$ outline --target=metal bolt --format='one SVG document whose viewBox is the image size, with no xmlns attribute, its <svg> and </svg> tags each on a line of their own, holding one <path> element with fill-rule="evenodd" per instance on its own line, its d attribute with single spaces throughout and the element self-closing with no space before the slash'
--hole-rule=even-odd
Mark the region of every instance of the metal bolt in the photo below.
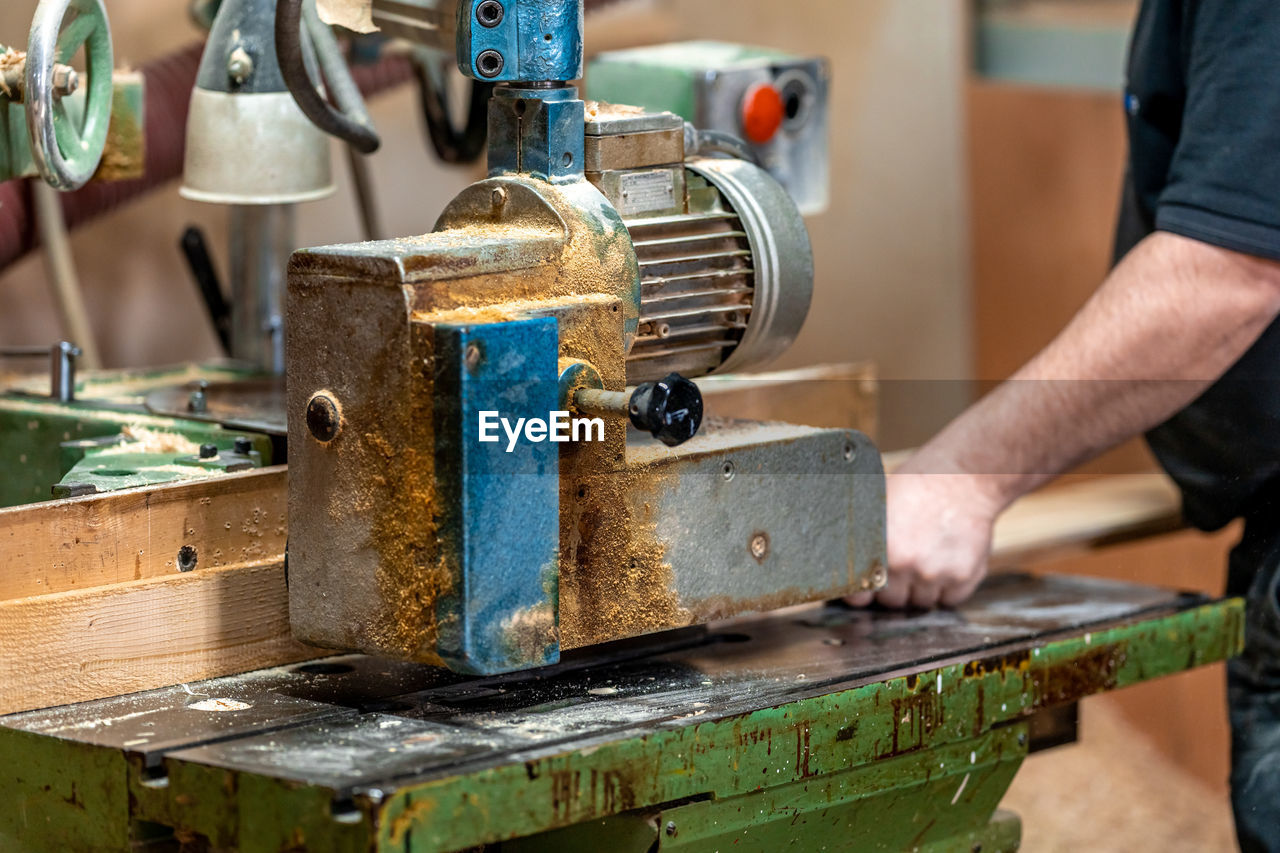
<svg viewBox="0 0 1280 853">
<path fill-rule="evenodd" d="M 216 444 L 207 443 L 200 446 L 199 451 L 199 458 L 204 459 L 210 459 L 215 458 L 219 455 L 219 450 Z"/>
<path fill-rule="evenodd" d="M 1025 746 L 1027 742 L 1027 735 L 1024 733 L 1020 733 L 1017 739 L 1019 746 Z"/>
<path fill-rule="evenodd" d="M 494 208 L 498 211 L 506 205 L 508 198 L 507 192 L 504 188 L 498 187 L 493 189 L 491 196 L 491 201 Z"/>
<path fill-rule="evenodd" d="M 882 566 L 877 566 L 872 572 L 870 577 L 872 586 L 877 590 L 882 589 L 886 586 L 888 575 L 887 570 Z"/>
<path fill-rule="evenodd" d="M 193 546 L 185 545 L 179 549 L 176 562 L 179 572 L 188 572 L 196 568 L 198 560 L 198 555 L 196 550 Z"/>
<path fill-rule="evenodd" d="M 317 441 L 327 444 L 337 437 L 341 429 L 342 423 L 341 410 L 335 400 L 323 392 L 313 395 L 308 404 L 306 412 L 306 423 L 311 434 Z"/>
<path fill-rule="evenodd" d="M 200 388 L 190 393 L 188 404 L 188 410 L 193 413 L 202 414 L 208 412 L 206 392 Z"/>
<path fill-rule="evenodd" d="M 749 549 L 752 557 L 758 562 L 763 562 L 769 553 L 770 543 L 768 535 L 763 532 L 757 532 L 750 538 Z"/>
<path fill-rule="evenodd" d="M 855 461 L 857 456 L 856 448 L 852 442 L 845 444 L 843 451 L 844 458 L 846 461 L 851 463 Z"/>
<path fill-rule="evenodd" d="M 478 21 L 483 27 L 492 28 L 498 26 L 503 20 L 505 13 L 503 5 L 497 0 L 485 0 L 477 6 L 476 15 Z"/>
<path fill-rule="evenodd" d="M 234 451 L 238 454 L 243 455 L 247 455 L 252 451 L 253 447 L 252 441 L 248 437 L 241 436 L 234 439 Z"/>
<path fill-rule="evenodd" d="M 466 346 L 464 357 L 464 363 L 468 370 L 473 371 L 478 368 L 481 363 L 483 356 L 480 346 L 476 343 L 471 343 Z"/>
<path fill-rule="evenodd" d="M 501 74 L 505 66 L 504 56 L 496 50 L 484 50 L 476 59 L 476 69 L 481 76 L 488 79 L 494 78 Z"/>
<path fill-rule="evenodd" d="M 229 56 L 227 68 L 230 79 L 237 85 L 243 85 L 253 72 L 254 66 L 253 59 L 243 47 L 237 47 Z"/>
<path fill-rule="evenodd" d="M 736 474 L 735 464 L 731 461 L 726 461 L 722 467 L 722 476 L 726 482 L 732 481 Z"/>
<path fill-rule="evenodd" d="M 54 96 L 59 98 L 69 96 L 75 93 L 79 87 L 79 76 L 75 69 L 67 65 L 55 63 L 52 76 L 52 89 Z"/>
<path fill-rule="evenodd" d="M 674 837 L 677 835 L 678 831 L 677 827 L 674 821 L 671 821 L 666 824 L 665 831 L 666 835 L 670 837 Z"/>
</svg>

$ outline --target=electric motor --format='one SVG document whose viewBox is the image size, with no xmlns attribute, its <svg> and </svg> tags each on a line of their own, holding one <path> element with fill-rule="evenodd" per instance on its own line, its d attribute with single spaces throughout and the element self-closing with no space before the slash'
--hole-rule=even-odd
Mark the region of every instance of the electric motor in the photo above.
<svg viewBox="0 0 1280 853">
<path fill-rule="evenodd" d="M 814 283 L 812 250 L 802 218 L 786 192 L 769 174 L 744 160 L 693 160 L 685 171 L 689 212 L 681 215 L 626 220 L 640 264 L 642 296 L 639 331 L 628 359 L 628 381 L 633 384 L 653 380 L 674 372 L 690 377 L 753 368 L 777 358 L 793 341 L 807 317 Z"/>
<path fill-rule="evenodd" d="M 776 358 L 793 342 L 808 315 L 814 278 L 812 250 L 803 218 L 786 190 L 763 169 L 742 159 L 699 157 L 684 161 L 685 127 L 677 116 L 595 104 L 587 125 L 587 176 L 623 214 L 641 267 L 641 308 L 639 330 L 628 356 L 628 383 L 654 381 L 674 372 L 690 378 L 758 367 Z"/>
</svg>

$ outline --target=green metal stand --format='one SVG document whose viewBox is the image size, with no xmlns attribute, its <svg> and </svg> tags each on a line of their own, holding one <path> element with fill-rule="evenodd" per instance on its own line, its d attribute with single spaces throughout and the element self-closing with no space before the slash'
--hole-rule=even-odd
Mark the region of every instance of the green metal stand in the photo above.
<svg viewBox="0 0 1280 853">
<path fill-rule="evenodd" d="M 997 577 L 962 611 L 909 616 L 817 606 L 590 650 L 541 671 L 471 679 L 432 668 L 355 656 L 0 718 L 0 847 L 6 850 L 367 851 L 587 851 L 844 850 L 1014 851 L 1019 844 L 1019 821 L 996 808 L 1030 747 L 1029 726 L 1039 715 L 1082 698 L 1231 657 L 1242 647 L 1243 602 L 1205 599 L 1123 584 L 1078 579 Z"/>
</svg>

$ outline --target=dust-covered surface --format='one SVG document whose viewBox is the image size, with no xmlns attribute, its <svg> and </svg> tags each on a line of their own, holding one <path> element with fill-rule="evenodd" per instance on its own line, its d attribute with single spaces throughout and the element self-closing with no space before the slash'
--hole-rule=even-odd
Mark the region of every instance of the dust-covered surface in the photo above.
<svg viewBox="0 0 1280 853">
<path fill-rule="evenodd" d="M 569 654 L 559 666 L 501 677 L 467 678 L 425 666 L 352 656 L 4 718 L 3 725 L 138 752 L 154 763 L 162 756 L 352 791 L 373 786 L 387 792 L 404 783 L 481 770 L 744 713 L 960 661 L 1003 659 L 1053 638 L 1082 637 L 1141 614 L 1164 615 L 1199 603 L 1168 592 L 1114 583 L 1010 577 L 997 579 L 962 611 L 917 615 L 861 611 L 818 605 Z M 200 710 L 213 700 L 245 704 L 241 710 Z M 1016 603 L 1024 617 L 1012 625 L 997 614 Z"/>
</svg>

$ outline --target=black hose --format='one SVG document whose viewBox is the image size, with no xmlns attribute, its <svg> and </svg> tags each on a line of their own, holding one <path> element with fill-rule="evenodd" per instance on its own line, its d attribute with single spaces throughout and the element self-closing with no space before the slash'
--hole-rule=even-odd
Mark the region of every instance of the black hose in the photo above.
<svg viewBox="0 0 1280 853">
<path fill-rule="evenodd" d="M 302 37 L 302 0 L 278 0 L 275 23 L 275 39 L 278 62 L 285 83 L 301 111 L 321 130 L 345 141 L 362 154 L 372 154 L 380 147 L 380 139 L 372 129 L 353 120 L 333 108 L 321 95 L 310 79 L 303 56 Z"/>
<path fill-rule="evenodd" d="M 413 61 L 418 84 L 421 106 L 430 141 L 435 152 L 442 162 L 459 165 L 474 163 L 485 150 L 488 134 L 488 104 L 494 88 L 493 84 L 471 81 L 470 97 L 465 125 L 459 130 L 453 124 L 446 86 L 434 79 L 426 63 L 432 60 L 416 54 Z"/>
</svg>

